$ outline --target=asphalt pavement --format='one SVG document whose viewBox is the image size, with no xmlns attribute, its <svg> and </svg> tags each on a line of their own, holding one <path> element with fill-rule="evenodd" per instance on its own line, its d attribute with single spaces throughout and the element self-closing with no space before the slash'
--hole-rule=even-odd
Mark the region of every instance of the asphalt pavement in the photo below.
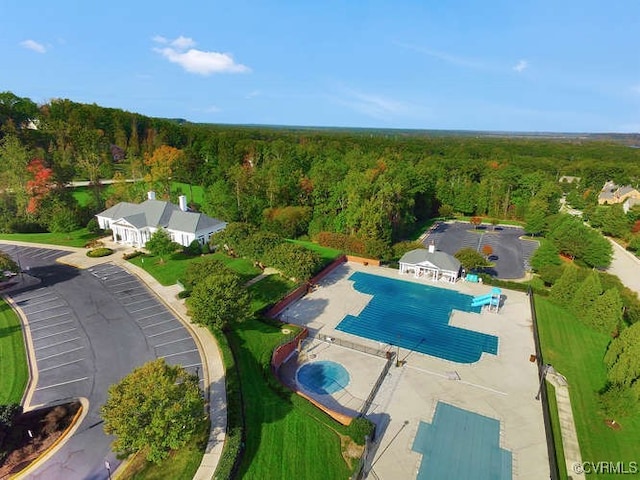
<svg viewBox="0 0 640 480">
<path fill-rule="evenodd" d="M 430 231 L 423 241 L 425 246 L 433 243 L 437 250 L 453 255 L 463 248 L 470 248 L 482 253 L 485 245 L 491 246 L 492 252 L 490 260 L 495 266 L 485 270 L 500 279 L 522 279 L 529 268 L 529 259 L 538 246 L 538 242 L 522 239 L 524 232 L 522 228 L 501 225 L 496 227 L 483 225 L 476 228 L 468 222 L 441 222 Z"/>
<path fill-rule="evenodd" d="M 24 271 L 40 282 L 29 282 L 29 287 L 13 291 L 9 295 L 22 312 L 28 329 L 37 378 L 26 399 L 27 408 L 85 397 L 89 402 L 88 412 L 75 432 L 48 461 L 28 473 L 31 479 L 107 479 L 109 474 L 105 467 L 106 460 L 115 471 L 120 462 L 111 451 L 112 438 L 104 433 L 99 411 L 107 396 L 107 389 L 137 367 L 152 359 L 162 357 L 170 364 L 181 364 L 194 373 L 201 373 L 202 367 L 199 351 L 190 333 L 140 280 L 119 266 L 109 263 L 100 264 L 86 269 L 80 269 L 56 263 L 56 259 L 69 253 L 53 249 L 0 244 L 0 248 L 19 261 Z"/>
</svg>

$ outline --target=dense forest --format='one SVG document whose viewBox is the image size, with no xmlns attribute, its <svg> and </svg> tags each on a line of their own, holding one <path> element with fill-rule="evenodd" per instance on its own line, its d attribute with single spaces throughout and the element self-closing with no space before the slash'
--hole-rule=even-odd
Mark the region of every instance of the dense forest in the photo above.
<svg viewBox="0 0 640 480">
<path fill-rule="evenodd" d="M 292 237 L 313 236 L 321 232 L 337 232 L 390 245 L 410 236 L 428 219 L 436 215 L 442 207 L 460 214 L 505 219 L 525 220 L 528 212 L 557 213 L 563 188 L 576 203 L 590 204 L 606 180 L 637 186 L 640 179 L 640 151 L 614 139 L 510 137 L 483 136 L 475 134 L 453 136 L 428 132 L 410 131 L 248 127 L 193 124 L 185 121 L 151 118 L 135 113 L 57 99 L 41 105 L 6 91 L 0 94 L 0 189 L 4 198 L 0 210 L 0 230 L 5 232 L 63 228 L 71 217 L 81 225 L 106 205 L 123 200 L 143 200 L 145 191 L 152 188 L 167 197 L 171 180 L 202 186 L 206 192 L 203 203 L 194 207 L 229 222 L 243 221 Z M 89 207 L 79 208 L 65 187 L 72 180 L 90 180 L 96 195 Z M 101 190 L 100 179 L 120 179 L 106 199 Z M 580 183 L 562 184 L 557 180 L 564 175 L 580 177 Z M 122 183 L 125 178 L 142 180 L 134 185 Z"/>
</svg>

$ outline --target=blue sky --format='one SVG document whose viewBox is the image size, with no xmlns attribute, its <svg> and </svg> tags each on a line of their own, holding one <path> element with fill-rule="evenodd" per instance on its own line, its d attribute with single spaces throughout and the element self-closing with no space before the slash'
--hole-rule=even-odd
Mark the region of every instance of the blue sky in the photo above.
<svg viewBox="0 0 640 480">
<path fill-rule="evenodd" d="M 4 1 L 0 6 L 0 91 L 8 90 L 38 102 L 63 98 L 157 116 L 216 123 L 518 131 L 579 132 L 640 132 L 640 0 L 581 0 L 387 1 L 343 0 L 303 1 L 196 1 L 166 2 L 134 1 Z"/>
</svg>

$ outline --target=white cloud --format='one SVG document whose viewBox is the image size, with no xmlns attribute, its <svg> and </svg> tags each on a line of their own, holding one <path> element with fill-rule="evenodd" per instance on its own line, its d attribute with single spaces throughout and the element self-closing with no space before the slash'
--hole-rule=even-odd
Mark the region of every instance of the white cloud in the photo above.
<svg viewBox="0 0 640 480">
<path fill-rule="evenodd" d="M 19 44 L 23 47 L 34 51 L 38 53 L 46 53 L 46 49 L 45 46 L 33 40 L 29 39 L 24 41 L 23 41 Z"/>
<path fill-rule="evenodd" d="M 164 37 L 156 36 L 153 41 L 160 44 L 169 45 L 161 48 L 154 48 L 153 50 L 160 54 L 171 62 L 180 65 L 188 72 L 203 75 L 208 75 L 216 73 L 244 73 L 252 71 L 246 66 L 235 62 L 233 58 L 230 54 L 211 51 L 205 51 L 192 48 L 197 44 L 190 38 L 182 36 L 170 41 Z"/>
<path fill-rule="evenodd" d="M 258 90 L 254 90 L 250 92 L 245 96 L 245 99 L 251 99 L 256 97 L 260 95 L 262 93 Z"/>
<path fill-rule="evenodd" d="M 523 72 L 525 70 L 529 67 L 529 65 L 528 61 L 524 60 L 519 60 L 519 61 L 513 68 L 513 70 L 519 73 Z"/>
</svg>

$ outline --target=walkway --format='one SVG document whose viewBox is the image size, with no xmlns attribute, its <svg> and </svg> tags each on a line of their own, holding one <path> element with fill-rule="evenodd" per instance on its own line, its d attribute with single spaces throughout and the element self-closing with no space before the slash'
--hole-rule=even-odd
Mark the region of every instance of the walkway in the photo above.
<svg viewBox="0 0 640 480">
<path fill-rule="evenodd" d="M 1 240 L 2 243 L 67 251 L 69 254 L 59 258 L 58 262 L 83 269 L 106 263 L 110 263 L 120 266 L 138 277 L 181 321 L 186 328 L 192 333 L 203 358 L 203 377 L 204 385 L 209 387 L 205 389 L 205 397 L 208 402 L 211 425 L 209 440 L 200 466 L 195 475 L 194 480 L 208 480 L 212 478 L 219 461 L 225 441 L 227 416 L 226 389 L 222 359 L 216 340 L 207 328 L 194 324 L 190 321 L 184 301 L 177 296 L 180 290 L 177 285 L 163 286 L 144 270 L 128 262 L 122 258 L 123 253 L 133 250 L 129 247 L 105 242 L 107 246 L 114 249 L 115 253 L 107 257 L 91 258 L 86 256 L 86 249 Z"/>
</svg>

